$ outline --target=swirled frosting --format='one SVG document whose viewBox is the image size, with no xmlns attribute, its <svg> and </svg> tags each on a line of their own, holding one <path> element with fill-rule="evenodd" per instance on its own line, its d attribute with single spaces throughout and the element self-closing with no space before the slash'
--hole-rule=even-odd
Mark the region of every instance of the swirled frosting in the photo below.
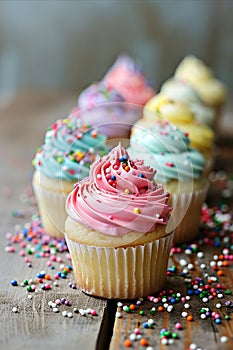
<svg viewBox="0 0 233 350">
<path fill-rule="evenodd" d="M 143 114 L 144 118 L 149 119 L 159 119 L 155 117 L 157 113 L 157 115 L 166 119 L 170 122 L 175 124 L 180 123 L 188 123 L 193 122 L 195 117 L 191 110 L 185 104 L 175 100 L 171 100 L 164 94 L 161 92 L 155 96 L 148 101 L 144 107 Z"/>
<path fill-rule="evenodd" d="M 78 108 L 81 110 L 86 110 L 94 107 L 97 105 L 101 105 L 106 103 L 117 102 L 125 102 L 125 100 L 116 89 L 105 86 L 107 85 L 103 82 L 95 82 L 89 86 L 81 92 L 78 98 Z"/>
<path fill-rule="evenodd" d="M 194 88 L 190 85 L 189 85 L 182 81 L 177 80 L 173 78 L 168 79 L 161 87 L 161 93 L 168 97 L 172 102 L 172 100 L 180 102 L 186 104 L 194 115 L 196 120 L 210 126 L 213 126 L 216 114 L 214 109 L 204 104 Z"/>
<path fill-rule="evenodd" d="M 164 122 L 158 121 L 151 130 L 140 128 L 135 129 L 130 141 L 130 146 L 128 151 L 131 156 L 139 155 L 138 156 L 144 157 L 146 164 L 150 164 L 158 170 L 155 176 L 156 181 L 160 181 L 163 183 L 173 180 L 188 181 L 199 178 L 203 172 L 205 164 L 205 161 L 201 153 L 189 147 L 190 141 L 187 134 L 168 122 Z"/>
<path fill-rule="evenodd" d="M 201 97 L 203 101 L 212 106 L 218 105 L 224 102 L 227 94 L 225 85 L 220 81 L 215 78 L 212 70 L 203 61 L 199 59 L 194 56 L 190 55 L 185 57 L 180 63 L 176 69 L 175 74 L 175 78 L 186 82 L 193 86 Z"/>
<path fill-rule="evenodd" d="M 155 90 L 151 87 L 142 70 L 140 66 L 130 57 L 125 55 L 120 55 L 116 61 L 107 73 L 104 78 L 104 80 L 108 86 L 112 87 L 119 91 L 124 98 L 125 98 L 126 102 L 140 105 L 144 105 L 151 97 L 155 95 Z"/>
<path fill-rule="evenodd" d="M 161 92 L 151 99 L 144 107 L 143 113 L 146 120 L 151 120 L 151 125 L 153 125 L 156 121 L 164 119 L 171 123 L 172 123 L 188 133 L 189 135 L 191 146 L 197 149 L 201 152 L 211 151 L 213 146 L 214 138 L 214 131 L 207 125 L 203 123 L 199 123 L 195 118 L 194 112 L 192 112 L 189 106 L 184 104 L 179 101 L 171 100 Z M 136 125 L 143 125 L 143 118 L 141 124 L 138 122 L 134 125 L 133 132 L 136 130 Z"/>
<path fill-rule="evenodd" d="M 143 160 L 131 160 L 124 148 L 119 145 L 106 156 L 96 161 L 91 167 L 89 177 L 81 181 L 77 185 L 67 198 L 66 207 L 68 215 L 73 219 L 81 223 L 107 235 L 116 236 L 121 236 L 131 231 L 135 231 L 144 233 L 153 231 L 157 224 L 167 224 L 168 219 L 168 215 L 171 209 L 167 204 L 169 198 L 169 194 L 164 192 L 163 187 L 153 181 L 156 171 L 149 166 L 144 165 Z"/>
<path fill-rule="evenodd" d="M 76 112 L 78 111 L 79 116 L 83 123 L 87 123 L 98 127 L 99 131 L 108 137 L 129 137 L 129 133 L 132 125 L 142 116 L 142 109 L 136 106 L 133 106 L 126 102 L 125 98 L 113 87 L 107 86 L 105 82 L 101 81 L 92 84 L 84 90 L 81 93 L 78 99 L 78 103 Z"/>
<path fill-rule="evenodd" d="M 73 181 L 82 179 L 88 175 L 90 166 L 95 160 L 98 157 L 108 152 L 104 144 L 106 139 L 105 136 L 98 134 L 98 131 L 88 125 L 81 125 L 79 118 L 70 117 L 72 118 L 61 119 L 57 120 L 51 127 L 49 127 L 45 135 L 45 142 L 38 150 L 32 162 L 35 168 L 46 176 L 51 178 L 68 180 Z"/>
</svg>

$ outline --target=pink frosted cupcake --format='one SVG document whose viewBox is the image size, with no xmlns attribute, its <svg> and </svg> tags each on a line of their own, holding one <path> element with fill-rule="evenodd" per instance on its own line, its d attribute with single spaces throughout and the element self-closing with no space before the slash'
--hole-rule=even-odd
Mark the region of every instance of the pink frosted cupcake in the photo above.
<svg viewBox="0 0 233 350">
<path fill-rule="evenodd" d="M 92 84 L 82 91 L 80 95 L 79 94 L 77 109 L 73 110 L 73 113 L 76 113 L 85 124 L 90 124 L 98 128 L 98 130 L 109 138 L 129 138 L 130 131 L 132 126 L 142 115 L 142 108 L 139 106 L 133 106 L 126 102 L 125 98 L 113 87 L 107 87 L 106 82 L 97 82 Z"/>
<path fill-rule="evenodd" d="M 104 80 L 108 87 L 112 87 L 119 91 L 124 98 L 125 98 L 126 102 L 134 104 L 143 106 L 147 101 L 155 95 L 155 90 L 149 85 L 148 81 L 145 76 L 138 64 L 131 58 L 125 55 L 119 56 L 114 64 L 107 73 L 104 78 Z"/>
<path fill-rule="evenodd" d="M 169 253 L 174 233 L 167 232 L 166 228 L 171 208 L 167 204 L 170 195 L 164 192 L 162 185 L 155 183 L 153 179 L 156 171 L 144 165 L 143 161 L 130 159 L 124 148 L 118 145 L 108 155 L 97 161 L 91 167 L 89 177 L 83 180 L 76 186 L 67 199 L 66 207 L 68 215 L 65 226 L 66 238 L 72 260 L 75 276 L 78 284 L 86 293 L 107 298 L 135 298 L 155 292 L 162 288 L 165 280 Z"/>
</svg>

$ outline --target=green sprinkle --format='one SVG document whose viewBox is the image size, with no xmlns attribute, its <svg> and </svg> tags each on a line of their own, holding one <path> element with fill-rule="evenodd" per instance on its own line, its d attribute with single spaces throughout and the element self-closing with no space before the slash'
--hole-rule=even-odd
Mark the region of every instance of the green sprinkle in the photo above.
<svg viewBox="0 0 233 350">
<path fill-rule="evenodd" d="M 226 289 L 224 293 L 226 294 L 224 295 L 231 295 L 232 294 L 231 290 L 227 289 Z"/>
<path fill-rule="evenodd" d="M 172 338 L 174 339 L 178 339 L 179 337 L 177 333 L 172 333 Z"/>
<path fill-rule="evenodd" d="M 131 311 L 130 307 L 128 306 L 126 306 L 124 310 L 125 312 L 130 313 Z"/>
<path fill-rule="evenodd" d="M 170 331 L 167 331 L 163 332 L 163 335 L 168 338 L 169 338 L 173 335 L 172 334 Z"/>
<path fill-rule="evenodd" d="M 144 311 L 142 310 L 140 310 L 139 313 L 140 315 L 144 315 Z"/>
</svg>

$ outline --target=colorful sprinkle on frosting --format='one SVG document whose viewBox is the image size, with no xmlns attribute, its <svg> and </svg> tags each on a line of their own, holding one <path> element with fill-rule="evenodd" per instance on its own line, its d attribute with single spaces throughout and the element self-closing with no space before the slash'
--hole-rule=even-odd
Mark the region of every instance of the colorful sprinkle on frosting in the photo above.
<svg viewBox="0 0 233 350">
<path fill-rule="evenodd" d="M 190 141 L 186 132 L 180 130 L 175 126 L 165 121 L 157 121 L 154 127 L 150 130 L 140 128 L 136 128 L 131 138 L 129 152 L 133 156 L 140 156 L 145 159 L 145 164 L 150 164 L 158 170 L 154 178 L 158 181 L 165 182 L 176 179 L 183 181 L 187 181 L 193 178 L 198 179 L 201 175 L 204 169 L 205 161 L 200 152 L 189 147 Z"/>
<path fill-rule="evenodd" d="M 168 219 L 168 215 L 171 209 L 167 204 L 169 195 L 163 191 L 163 187 L 153 181 L 156 171 L 149 166 L 144 165 L 143 161 L 139 160 L 132 160 L 124 148 L 119 145 L 106 156 L 98 160 L 91 166 L 89 178 L 85 179 L 79 183 L 68 197 L 67 202 L 67 209 L 68 215 L 75 220 L 89 226 L 98 231 L 110 235 L 122 235 L 130 231 L 136 231 L 146 233 L 154 230 L 157 224 L 166 224 Z"/>
<path fill-rule="evenodd" d="M 98 129 L 94 129 L 89 125 L 82 125 L 77 117 L 69 117 L 71 118 L 57 120 L 47 131 L 45 137 L 45 142 L 38 150 L 33 160 L 33 164 L 36 169 L 40 171 L 46 176 L 59 179 L 71 180 L 80 180 L 87 176 L 88 177 L 90 165 L 95 161 L 96 157 L 101 156 L 107 152 L 107 150 L 104 144 L 106 139 L 106 137 L 98 133 Z"/>
</svg>

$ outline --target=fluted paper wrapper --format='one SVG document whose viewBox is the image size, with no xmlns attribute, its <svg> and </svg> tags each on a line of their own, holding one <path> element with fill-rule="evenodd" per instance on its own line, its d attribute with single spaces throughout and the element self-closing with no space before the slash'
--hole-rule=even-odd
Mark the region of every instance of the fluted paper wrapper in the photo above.
<svg viewBox="0 0 233 350">
<path fill-rule="evenodd" d="M 208 189 L 208 185 L 205 188 L 188 193 L 171 194 L 172 205 L 174 209 L 172 213 L 172 217 L 174 221 L 175 229 L 173 226 L 174 232 L 174 243 L 178 244 L 198 239 L 199 235 L 200 222 L 201 214 L 201 208 L 204 201 L 205 201 Z"/>
<path fill-rule="evenodd" d="M 173 238 L 173 232 L 166 236 L 144 245 L 140 245 L 133 247 L 121 248 L 109 248 L 90 246 L 73 241 L 65 234 L 66 241 L 71 255 L 74 272 L 77 283 L 82 290 L 88 294 L 106 298 L 119 298 L 123 299 L 130 298 L 136 298 L 151 294 L 161 289 L 165 281 L 170 250 Z"/>
<path fill-rule="evenodd" d="M 65 204 L 67 195 L 62 192 L 56 192 L 42 187 L 38 185 L 33 181 L 33 188 L 37 201 L 42 221 L 44 227 L 48 234 L 54 237 L 64 237 L 64 230 L 65 222 L 67 215 L 65 208 Z"/>
</svg>

